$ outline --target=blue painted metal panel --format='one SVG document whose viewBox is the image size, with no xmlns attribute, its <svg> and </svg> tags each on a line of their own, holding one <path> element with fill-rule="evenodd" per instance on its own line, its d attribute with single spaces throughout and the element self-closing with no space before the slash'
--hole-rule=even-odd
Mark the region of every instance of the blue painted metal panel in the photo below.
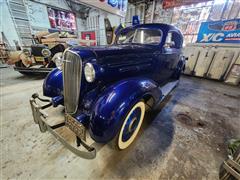
<svg viewBox="0 0 240 180">
<path fill-rule="evenodd" d="M 45 79 L 43 85 L 43 94 L 44 96 L 53 97 L 57 96 L 62 95 L 63 87 L 63 82 L 62 71 L 56 68 L 50 72 Z"/>
<path fill-rule="evenodd" d="M 95 141 L 100 142 L 106 142 L 112 139 L 118 132 L 124 118 L 133 105 L 142 99 L 144 95 L 148 94 L 152 96 L 156 101 L 160 98 L 161 94 L 157 86 L 157 83 L 149 79 L 143 78 L 129 78 L 131 79 L 126 79 L 114 84 L 105 90 L 99 97 L 99 98 L 95 104 L 93 111 L 92 119 L 90 122 L 90 132 L 91 136 Z"/>
</svg>

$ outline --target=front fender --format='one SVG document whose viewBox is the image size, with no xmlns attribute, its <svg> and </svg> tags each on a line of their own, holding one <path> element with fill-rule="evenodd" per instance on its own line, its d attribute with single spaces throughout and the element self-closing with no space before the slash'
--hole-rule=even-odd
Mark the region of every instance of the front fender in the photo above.
<svg viewBox="0 0 240 180">
<path fill-rule="evenodd" d="M 108 88 L 101 94 L 99 99 L 97 100 L 93 109 L 93 113 L 91 118 L 89 131 L 92 138 L 97 142 L 104 143 L 108 142 L 116 136 L 122 124 L 125 117 L 130 110 L 133 105 L 139 101 L 146 95 L 151 95 L 156 101 L 160 97 L 161 93 L 157 88 L 157 84 L 153 81 L 149 79 L 137 78 L 130 78 L 121 81 L 113 85 Z"/>
<path fill-rule="evenodd" d="M 43 86 L 43 95 L 46 96 L 50 97 L 54 97 L 62 95 L 63 87 L 63 82 L 62 71 L 57 68 L 55 68 L 48 74 L 44 81 Z"/>
</svg>

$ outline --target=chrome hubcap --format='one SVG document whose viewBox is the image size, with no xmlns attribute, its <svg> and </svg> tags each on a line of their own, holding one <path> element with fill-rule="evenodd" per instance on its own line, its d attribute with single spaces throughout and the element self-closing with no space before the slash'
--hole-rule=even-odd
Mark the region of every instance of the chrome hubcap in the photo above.
<svg viewBox="0 0 240 180">
<path fill-rule="evenodd" d="M 137 117 L 135 117 L 130 123 L 129 127 L 128 128 L 129 133 L 130 132 L 134 131 L 137 124 Z"/>
</svg>

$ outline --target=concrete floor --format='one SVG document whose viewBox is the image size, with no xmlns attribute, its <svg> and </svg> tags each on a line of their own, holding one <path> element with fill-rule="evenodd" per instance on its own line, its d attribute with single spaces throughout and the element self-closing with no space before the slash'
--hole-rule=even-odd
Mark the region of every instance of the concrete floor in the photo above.
<svg viewBox="0 0 240 180">
<path fill-rule="evenodd" d="M 131 147 L 124 151 L 119 152 L 111 149 L 108 145 L 99 145 L 97 157 L 92 160 L 87 160 L 77 157 L 65 148 L 49 133 L 40 133 L 37 125 L 33 122 L 30 108 L 28 100 L 32 93 L 37 92 L 41 93 L 42 89 L 42 78 L 36 77 L 27 77 L 22 75 L 10 68 L 0 69 L 1 81 L 1 122 L 0 126 L 1 134 L 1 174 L 0 179 L 10 179 L 14 178 L 25 179 L 55 178 L 56 179 L 64 178 L 83 179 L 111 179 L 115 178 L 132 179 L 214 179 L 218 179 L 218 173 L 220 164 L 226 157 L 227 153 L 226 149 L 227 141 L 232 138 L 240 137 L 240 88 L 227 85 L 217 82 L 184 76 L 181 79 L 180 85 L 167 99 L 161 106 L 157 112 L 147 113 L 142 130 L 136 141 Z"/>
</svg>

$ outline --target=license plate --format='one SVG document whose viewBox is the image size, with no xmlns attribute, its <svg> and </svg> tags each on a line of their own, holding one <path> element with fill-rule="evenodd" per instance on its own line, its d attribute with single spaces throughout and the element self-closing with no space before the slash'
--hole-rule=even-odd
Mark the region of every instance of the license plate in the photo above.
<svg viewBox="0 0 240 180">
<path fill-rule="evenodd" d="M 82 140 L 86 141 L 86 130 L 84 126 L 74 118 L 71 115 L 67 114 L 66 115 L 66 121 L 65 119 L 66 126 L 70 128 L 76 135 L 77 136 Z"/>
<path fill-rule="evenodd" d="M 42 57 L 35 57 L 35 61 L 39 62 L 43 62 L 44 60 L 44 58 Z"/>
</svg>

